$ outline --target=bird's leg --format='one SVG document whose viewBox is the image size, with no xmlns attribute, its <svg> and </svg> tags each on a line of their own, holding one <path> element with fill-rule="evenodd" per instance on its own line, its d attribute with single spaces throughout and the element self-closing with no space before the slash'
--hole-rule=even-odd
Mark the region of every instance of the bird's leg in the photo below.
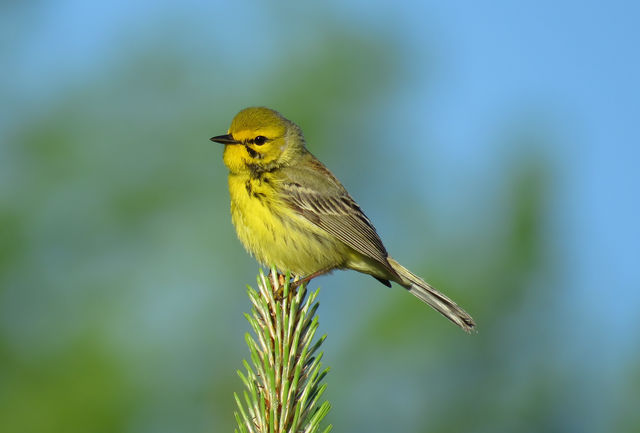
<svg viewBox="0 0 640 433">
<path fill-rule="evenodd" d="M 294 290 L 298 288 L 300 285 L 308 283 L 312 279 L 325 274 L 331 271 L 333 269 L 331 268 L 326 268 L 315 272 L 299 280 L 291 282 L 291 286 Z"/>
</svg>

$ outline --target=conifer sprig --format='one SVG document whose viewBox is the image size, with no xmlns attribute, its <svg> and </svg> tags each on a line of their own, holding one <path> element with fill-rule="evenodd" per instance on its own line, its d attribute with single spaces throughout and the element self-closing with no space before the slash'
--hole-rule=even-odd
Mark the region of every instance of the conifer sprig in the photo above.
<svg viewBox="0 0 640 433">
<path fill-rule="evenodd" d="M 322 352 L 316 354 L 326 336 L 322 336 L 314 342 L 314 338 L 318 325 L 317 309 L 319 304 L 314 302 L 320 289 L 307 295 L 306 283 L 296 288 L 291 287 L 289 274 L 280 275 L 273 268 L 268 279 L 261 270 L 257 280 L 258 290 L 248 287 L 248 294 L 253 306 L 251 313 L 246 315 L 254 334 L 246 333 L 246 340 L 250 350 L 251 363 L 243 361 L 246 372 L 237 371 L 246 388 L 243 394 L 243 402 L 238 395 L 234 394 L 238 409 L 235 415 L 238 425 L 235 433 L 315 433 L 319 431 L 321 422 L 331 407 L 327 401 L 318 404 L 327 384 L 321 383 L 329 370 L 321 367 Z M 332 428 L 329 424 L 322 433 L 328 433 Z"/>
</svg>

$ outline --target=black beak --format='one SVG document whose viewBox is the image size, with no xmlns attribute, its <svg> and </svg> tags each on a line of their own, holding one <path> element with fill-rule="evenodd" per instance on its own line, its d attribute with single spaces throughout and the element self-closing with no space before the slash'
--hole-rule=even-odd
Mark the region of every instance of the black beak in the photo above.
<svg viewBox="0 0 640 433">
<path fill-rule="evenodd" d="M 234 139 L 232 135 L 230 134 L 224 134 L 226 135 L 221 135 L 210 138 L 210 140 L 218 143 L 225 144 L 239 144 L 240 142 Z"/>
</svg>

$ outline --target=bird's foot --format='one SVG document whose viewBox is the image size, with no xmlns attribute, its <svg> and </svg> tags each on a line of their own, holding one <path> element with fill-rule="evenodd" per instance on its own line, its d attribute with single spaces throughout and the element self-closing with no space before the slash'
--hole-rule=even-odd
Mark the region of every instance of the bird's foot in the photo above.
<svg viewBox="0 0 640 433">
<path fill-rule="evenodd" d="M 271 269 L 267 277 L 273 287 L 272 286 L 274 296 L 274 300 L 281 301 L 284 297 L 284 288 L 286 280 L 286 276 L 276 271 L 276 274 L 273 273 L 274 269 Z"/>
</svg>

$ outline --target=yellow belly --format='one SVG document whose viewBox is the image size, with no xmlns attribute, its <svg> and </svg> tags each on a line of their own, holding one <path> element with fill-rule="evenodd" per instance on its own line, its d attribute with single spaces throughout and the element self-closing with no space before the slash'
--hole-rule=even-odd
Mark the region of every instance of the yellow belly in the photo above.
<svg viewBox="0 0 640 433">
<path fill-rule="evenodd" d="M 249 253 L 265 266 L 274 266 L 281 271 L 291 271 L 294 275 L 304 276 L 320 270 L 332 268 L 343 268 L 353 250 L 310 222 L 283 203 L 273 188 L 275 181 L 265 182 L 246 175 L 230 174 L 229 179 L 229 187 L 231 199 L 231 215 L 238 237 Z"/>
</svg>

